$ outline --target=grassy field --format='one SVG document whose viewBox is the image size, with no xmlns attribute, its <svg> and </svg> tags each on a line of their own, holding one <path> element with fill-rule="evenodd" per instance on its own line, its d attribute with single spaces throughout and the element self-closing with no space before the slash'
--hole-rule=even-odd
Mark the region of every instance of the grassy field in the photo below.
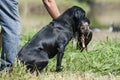
<svg viewBox="0 0 120 80">
<path fill-rule="evenodd" d="M 107 31 L 103 31 L 94 34 L 92 42 L 89 44 L 88 48 L 88 52 L 85 51 L 81 52 L 78 50 L 72 48 L 72 43 L 70 42 L 67 46 L 65 50 L 65 54 L 63 58 L 62 64 L 63 68 L 62 72 L 58 73 L 55 72 L 56 64 L 56 57 L 50 60 L 48 65 L 44 71 L 37 76 L 35 75 L 37 74 L 31 74 L 28 72 L 26 72 L 26 70 L 25 66 L 20 63 L 19 61 L 15 63 L 13 72 L 9 75 L 8 73 L 4 72 L 5 73 L 0 73 L 0 80 L 9 80 L 7 79 L 14 80 L 120 80 L 120 44 L 119 37 L 120 33 L 110 33 L 108 32 L 109 34 L 106 33 Z M 30 40 L 32 36 L 36 33 L 34 30 L 33 32 L 29 32 L 33 35 L 27 34 L 23 35 L 21 41 L 21 47 L 29 40 Z M 107 35 L 105 37 L 105 34 L 102 38 L 97 36 L 103 35 L 100 33 L 104 33 Z M 109 36 L 114 35 L 111 37 Z"/>
</svg>

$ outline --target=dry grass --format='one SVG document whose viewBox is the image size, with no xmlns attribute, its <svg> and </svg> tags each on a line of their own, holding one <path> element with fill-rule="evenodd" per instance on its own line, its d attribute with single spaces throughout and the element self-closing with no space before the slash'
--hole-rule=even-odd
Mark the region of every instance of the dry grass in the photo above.
<svg viewBox="0 0 120 80">
<path fill-rule="evenodd" d="M 91 40 L 100 40 L 104 41 L 105 40 L 109 37 L 110 38 L 120 38 L 120 32 L 109 32 L 109 29 L 103 29 L 99 32 L 93 32 L 93 39 Z"/>
<path fill-rule="evenodd" d="M 49 72 L 47 73 L 41 73 L 37 76 L 34 74 L 29 74 L 24 76 L 24 78 L 22 77 L 21 79 L 18 75 L 19 78 L 15 77 L 16 78 L 9 78 L 10 79 L 17 80 L 19 79 L 22 80 L 20 79 L 25 80 L 120 80 L 120 76 L 116 76 L 109 74 L 110 75 L 100 76 L 95 76 L 93 73 L 87 72 L 82 73 L 84 72 L 78 72 L 74 73 L 70 72 L 65 72 L 55 73 Z M 7 77 L 2 80 L 7 80 L 9 79 L 7 78 L 11 76 L 6 76 Z"/>
</svg>

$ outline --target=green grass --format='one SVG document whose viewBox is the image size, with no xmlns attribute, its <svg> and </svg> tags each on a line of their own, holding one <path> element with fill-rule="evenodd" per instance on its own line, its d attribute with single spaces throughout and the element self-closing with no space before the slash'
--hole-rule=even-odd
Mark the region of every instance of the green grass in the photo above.
<svg viewBox="0 0 120 80">
<path fill-rule="evenodd" d="M 72 45 L 71 43 L 67 46 L 63 60 L 63 64 L 64 68 L 63 70 L 68 71 L 76 71 L 74 72 L 81 71 L 85 72 L 88 71 L 92 71 L 94 73 L 101 74 L 103 75 L 111 73 L 111 74 L 118 75 L 120 74 L 120 44 L 119 39 L 108 39 L 104 42 L 100 41 L 96 42 L 92 42 L 89 47 L 90 47 L 88 52 L 85 51 L 81 53 L 79 50 L 72 49 Z M 56 66 L 54 65 L 56 64 L 50 64 L 51 68 L 48 68 L 51 69 Z M 53 61 L 50 61 L 54 63 L 55 60 L 53 59 Z"/>
<path fill-rule="evenodd" d="M 118 38 L 113 38 L 111 39 L 107 37 L 105 41 L 97 40 L 99 41 L 93 41 L 89 44 L 88 48 L 88 52 L 85 51 L 81 52 L 78 50 L 72 48 L 72 42 L 70 41 L 65 50 L 65 54 L 63 58 L 62 63 L 63 68 L 62 72 L 58 73 L 56 73 L 54 72 L 56 67 L 56 57 L 55 57 L 49 61 L 49 63 L 44 72 L 37 76 L 35 74 L 31 74 L 28 72 L 26 72 L 26 70 L 25 66 L 20 63 L 19 61 L 14 64 L 14 69 L 11 75 L 8 75 L 8 73 L 0 73 L 0 80 L 9 80 L 7 79 L 14 80 L 56 80 L 60 78 L 60 77 L 65 79 L 65 80 L 70 78 L 71 75 L 74 75 L 72 79 L 70 80 L 76 80 L 78 75 L 79 75 L 79 79 L 80 78 L 83 80 L 89 80 L 94 78 L 95 80 L 96 76 L 95 76 L 96 74 L 98 78 L 100 76 L 111 75 L 116 76 L 120 75 L 120 43 Z M 27 42 L 31 39 L 31 37 L 37 32 L 35 31 L 28 33 L 27 34 L 22 36 L 21 43 L 21 47 Z M 82 77 L 82 75 L 87 75 L 85 74 L 89 74 L 89 76 L 85 77 L 86 76 Z M 89 77 L 89 79 L 86 78 Z M 105 80 L 107 80 L 106 78 Z M 67 76 L 64 76 L 65 75 Z"/>
<path fill-rule="evenodd" d="M 89 72 L 100 75 L 106 75 L 111 74 L 116 75 L 120 75 L 120 43 L 118 38 L 111 39 L 107 38 L 106 41 L 93 41 L 89 44 L 88 48 L 89 46 L 88 52 L 85 51 L 81 52 L 78 50 L 72 48 L 72 43 L 70 42 L 66 48 L 64 57 L 63 58 L 62 64 L 63 68 L 63 73 L 66 72 L 72 72 L 72 74 L 74 74 L 78 72 L 87 72 L 91 71 Z M 25 67 L 19 63 L 16 63 L 14 67 L 14 71 L 13 76 L 15 77 L 17 74 L 18 78 L 22 78 L 26 77 L 26 79 L 30 77 L 31 75 L 32 74 L 28 73 L 25 71 Z M 48 65 L 45 71 L 43 74 L 48 75 L 44 73 L 48 73 L 54 72 L 56 67 L 56 57 L 50 60 Z M 35 34 L 33 31 L 32 35 L 27 34 L 22 37 L 22 39 L 21 46 L 23 46 L 27 41 L 31 39 L 31 37 Z M 18 77 L 22 75 L 23 75 L 23 77 Z M 2 76 L 2 77 L 6 78 L 3 76 Z"/>
</svg>

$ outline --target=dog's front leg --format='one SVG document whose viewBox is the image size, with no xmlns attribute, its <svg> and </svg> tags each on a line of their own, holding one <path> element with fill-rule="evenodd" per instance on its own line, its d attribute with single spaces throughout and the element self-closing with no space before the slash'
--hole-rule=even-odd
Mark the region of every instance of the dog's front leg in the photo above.
<svg viewBox="0 0 120 80">
<path fill-rule="evenodd" d="M 57 56 L 57 61 L 56 72 L 57 72 L 61 71 L 61 67 L 62 59 L 64 53 L 58 53 Z"/>
<path fill-rule="evenodd" d="M 61 67 L 62 59 L 64 54 L 63 50 L 64 51 L 63 49 L 59 49 L 57 56 L 57 60 L 56 71 L 57 72 L 61 71 Z"/>
</svg>

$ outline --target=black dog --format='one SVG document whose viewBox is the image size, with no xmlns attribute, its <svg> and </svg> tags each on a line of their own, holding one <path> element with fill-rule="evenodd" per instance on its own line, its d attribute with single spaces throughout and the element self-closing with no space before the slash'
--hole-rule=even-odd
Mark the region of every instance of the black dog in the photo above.
<svg viewBox="0 0 120 80">
<path fill-rule="evenodd" d="M 81 27 L 77 25 L 79 25 L 80 21 L 86 19 L 85 15 L 85 11 L 81 8 L 76 6 L 72 6 L 74 7 L 70 8 L 61 15 L 61 16 L 54 20 L 49 24 L 38 32 L 26 45 L 22 48 L 18 54 L 18 59 L 26 64 L 28 69 L 33 70 L 36 68 L 39 70 L 41 70 L 47 66 L 49 59 L 53 58 L 57 53 L 57 61 L 56 70 L 57 72 L 61 70 L 61 66 L 62 58 L 64 54 L 64 50 L 69 41 L 71 40 L 74 34 L 74 33 L 79 32 L 78 27 Z"/>
</svg>

